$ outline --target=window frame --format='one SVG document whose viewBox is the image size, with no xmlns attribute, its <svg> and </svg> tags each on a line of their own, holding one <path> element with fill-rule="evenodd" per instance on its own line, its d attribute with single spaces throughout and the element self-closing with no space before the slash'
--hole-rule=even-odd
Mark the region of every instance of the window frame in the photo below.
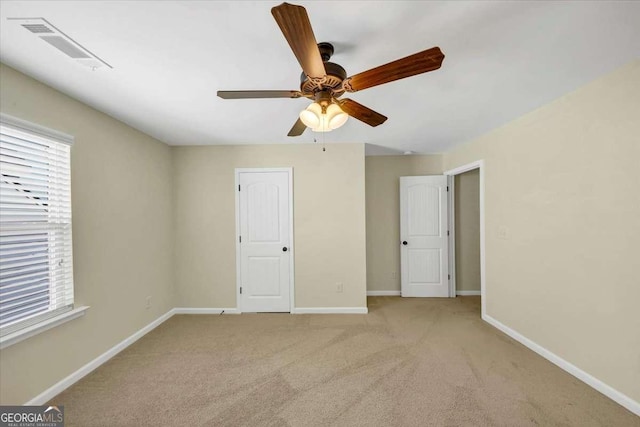
<svg viewBox="0 0 640 427">
<path fill-rule="evenodd" d="M 71 305 L 58 310 L 35 314 L 22 320 L 8 326 L 0 337 L 0 350 L 20 341 L 73 319 L 82 316 L 89 307 L 85 306 L 75 307 L 75 289 L 73 293 L 73 301 Z M 9 128 L 32 135 L 36 138 L 43 138 L 56 143 L 65 144 L 72 146 L 75 139 L 70 135 L 2 113 L 0 113 L 0 123 Z M 69 191 L 70 193 L 71 182 L 69 182 Z M 72 228 L 72 219 L 70 225 Z M 71 257 L 73 260 L 73 253 Z"/>
</svg>

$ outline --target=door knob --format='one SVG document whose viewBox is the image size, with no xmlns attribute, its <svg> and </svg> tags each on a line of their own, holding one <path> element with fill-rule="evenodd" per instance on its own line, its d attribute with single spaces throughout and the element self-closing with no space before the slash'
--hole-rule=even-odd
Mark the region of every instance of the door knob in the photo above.
<svg viewBox="0 0 640 427">
<path fill-rule="evenodd" d="M 403 241 L 402 244 L 404 245 L 408 245 L 408 242 L 407 241 Z"/>
<path fill-rule="evenodd" d="M 282 251 L 285 252 L 289 249 L 287 247 L 283 247 Z"/>
</svg>

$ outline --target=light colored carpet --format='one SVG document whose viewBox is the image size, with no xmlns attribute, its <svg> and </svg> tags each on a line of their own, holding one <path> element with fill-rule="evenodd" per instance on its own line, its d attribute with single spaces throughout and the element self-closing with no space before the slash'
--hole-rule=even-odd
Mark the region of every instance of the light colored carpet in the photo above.
<svg viewBox="0 0 640 427">
<path fill-rule="evenodd" d="M 456 426 L 640 426 L 639 418 L 484 322 L 479 316 L 479 296 L 450 299 L 404 299 L 397 297 L 371 297 L 368 315 L 302 315 L 274 314 L 210 315 L 179 315 L 172 318 L 50 402 L 65 406 L 67 426 Z"/>
</svg>

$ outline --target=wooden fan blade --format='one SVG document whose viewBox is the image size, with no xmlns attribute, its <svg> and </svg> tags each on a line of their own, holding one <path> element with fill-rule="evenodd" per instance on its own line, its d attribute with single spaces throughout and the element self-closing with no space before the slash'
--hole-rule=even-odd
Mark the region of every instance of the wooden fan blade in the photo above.
<svg viewBox="0 0 640 427">
<path fill-rule="evenodd" d="M 218 91 L 217 96 L 224 99 L 244 99 L 267 98 L 297 98 L 302 96 L 301 92 L 297 91 L 281 90 L 265 90 L 263 91 Z"/>
<path fill-rule="evenodd" d="M 303 134 L 307 127 L 306 126 L 302 121 L 302 120 L 298 118 L 298 119 L 291 129 L 287 135 L 291 137 L 295 136 L 299 136 Z"/>
<path fill-rule="evenodd" d="M 271 9 L 272 14 L 306 75 L 313 78 L 323 78 L 326 74 L 324 65 L 305 7 L 284 3 Z"/>
<path fill-rule="evenodd" d="M 346 79 L 343 85 L 346 91 L 353 92 L 379 85 L 423 73 L 435 70 L 441 67 L 444 56 L 439 47 L 435 47 L 369 70 L 355 75 Z"/>
<path fill-rule="evenodd" d="M 350 116 L 363 122 L 373 127 L 377 126 L 383 123 L 387 120 L 387 117 L 356 102 L 350 99 L 344 99 L 336 101 L 342 110 Z"/>
</svg>

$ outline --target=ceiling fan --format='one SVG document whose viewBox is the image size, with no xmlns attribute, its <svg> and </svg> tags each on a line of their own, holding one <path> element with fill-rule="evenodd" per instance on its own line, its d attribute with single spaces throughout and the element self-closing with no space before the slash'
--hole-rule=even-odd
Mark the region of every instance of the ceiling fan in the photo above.
<svg viewBox="0 0 640 427">
<path fill-rule="evenodd" d="M 397 80 L 435 70 L 441 67 L 444 55 L 438 46 L 377 67 L 349 77 L 343 67 L 329 61 L 335 49 L 329 42 L 317 43 L 305 7 L 284 3 L 270 10 L 302 68 L 300 90 L 217 91 L 217 95 L 224 99 L 291 98 L 304 97 L 315 101 L 302 112 L 287 136 L 300 136 L 308 126 L 318 132 L 326 132 L 342 126 L 350 116 L 374 127 L 385 122 L 388 118 L 350 99 L 338 99 L 346 92 L 354 92 Z"/>
</svg>

